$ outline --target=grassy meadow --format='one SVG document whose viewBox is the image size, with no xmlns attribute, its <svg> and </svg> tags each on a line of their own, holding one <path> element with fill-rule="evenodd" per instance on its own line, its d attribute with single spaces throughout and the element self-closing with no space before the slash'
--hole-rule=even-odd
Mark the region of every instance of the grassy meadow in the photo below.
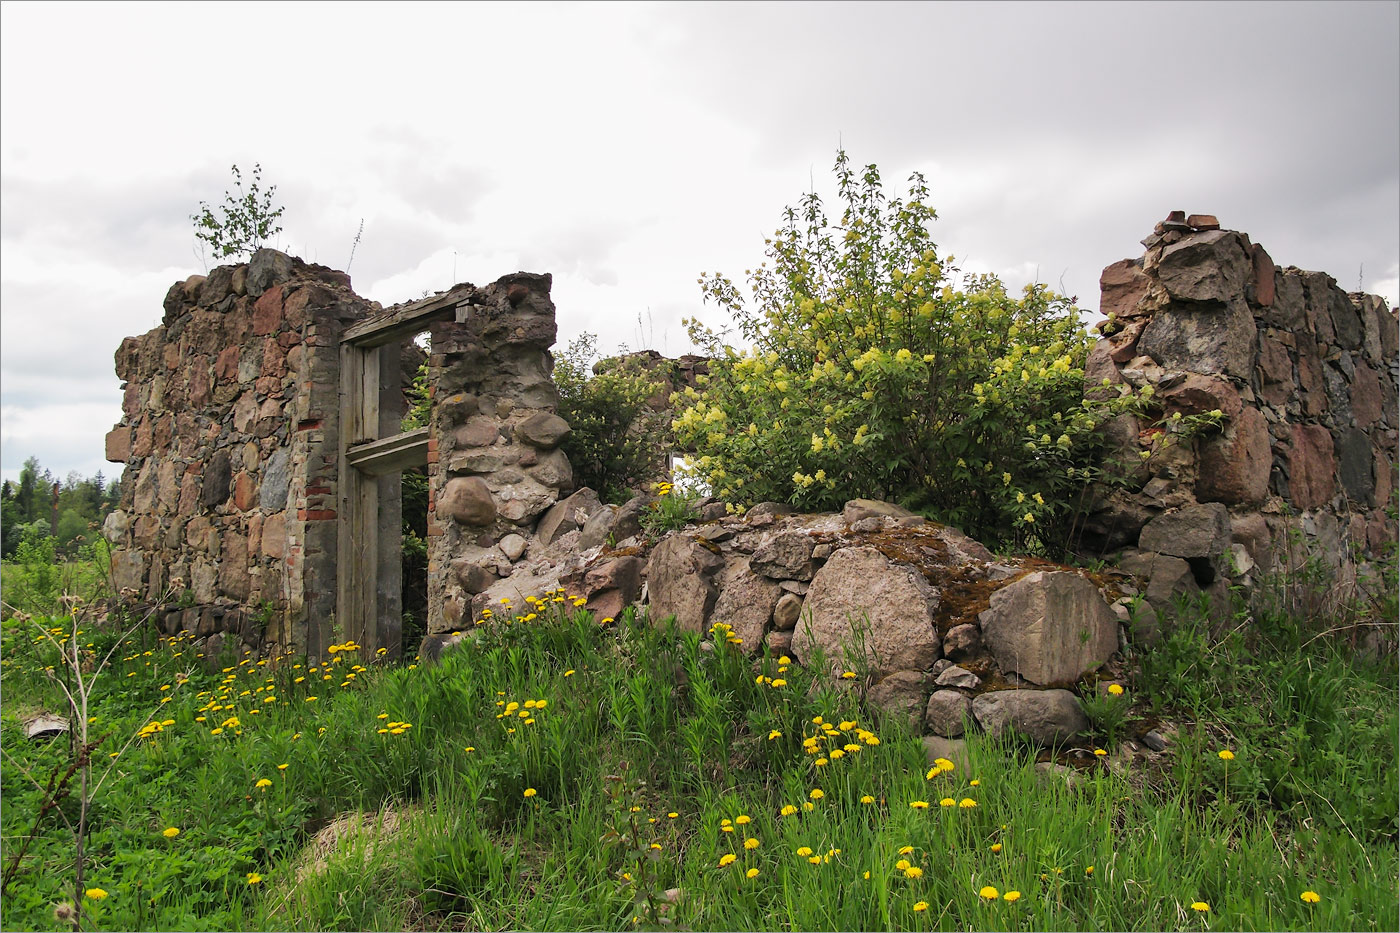
<svg viewBox="0 0 1400 933">
<path fill-rule="evenodd" d="M 702 639 L 633 615 L 598 621 L 562 595 L 498 613 L 437 663 L 383 663 L 348 643 L 324 657 L 204 658 L 188 641 L 56 613 L 7 618 L 3 631 L 3 928 L 192 930 L 729 929 L 1365 929 L 1397 929 L 1397 690 L 1395 657 L 1364 661 L 1328 634 L 1285 617 L 1260 616 L 1245 626 L 1199 616 L 1176 625 L 1156 650 L 1131 657 L 1118 708 L 1097 715 L 1105 730 L 1072 781 L 1035 769 L 1036 753 L 1010 742 L 972 739 L 967 761 L 929 761 L 920 738 L 863 710 L 856 679 L 833 686 L 780 657 L 746 658 L 722 629 Z M 43 806 L 76 758 L 69 737 L 27 741 L 21 719 L 40 708 L 62 713 L 75 680 L 59 658 L 74 641 L 91 690 L 89 806 L 81 885 L 76 880 L 81 767 L 56 806 Z M 1136 765 L 1120 743 L 1150 724 L 1175 735 L 1165 754 Z"/>
</svg>

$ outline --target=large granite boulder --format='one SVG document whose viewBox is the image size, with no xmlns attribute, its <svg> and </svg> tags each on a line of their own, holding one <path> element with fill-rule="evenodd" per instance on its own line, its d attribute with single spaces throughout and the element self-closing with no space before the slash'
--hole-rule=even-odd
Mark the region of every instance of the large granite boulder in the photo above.
<svg viewBox="0 0 1400 933">
<path fill-rule="evenodd" d="M 927 670 L 941 655 L 941 643 L 932 620 L 939 601 L 937 591 L 912 567 L 891 560 L 874 547 L 851 547 L 836 551 L 816 574 L 804 601 L 805 623 L 799 624 L 792 645 L 794 656 L 807 665 L 817 649 L 822 650 L 829 665 L 838 671 L 863 662 L 879 677 L 903 670 Z"/>
</svg>

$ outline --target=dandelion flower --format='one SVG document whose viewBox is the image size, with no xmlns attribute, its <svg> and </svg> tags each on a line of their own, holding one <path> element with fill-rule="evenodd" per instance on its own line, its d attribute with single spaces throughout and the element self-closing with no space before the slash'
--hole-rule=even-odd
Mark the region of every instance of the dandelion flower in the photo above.
<svg viewBox="0 0 1400 933">
<path fill-rule="evenodd" d="M 255 787 L 259 789 L 264 789 L 273 785 L 270 779 L 262 778 L 256 782 Z"/>
<path fill-rule="evenodd" d="M 731 853 L 727 853 L 721 857 L 718 864 L 722 868 L 731 864 L 737 860 L 737 856 Z"/>
<path fill-rule="evenodd" d="M 760 845 L 760 841 L 756 838 L 750 837 L 744 840 L 744 848 L 747 850 L 752 850 L 758 848 Z"/>
<path fill-rule="evenodd" d="M 900 855 L 906 855 L 914 853 L 914 847 L 911 845 L 902 846 L 898 851 Z"/>
<path fill-rule="evenodd" d="M 768 738 L 770 741 L 775 740 L 783 735 L 780 730 L 774 729 L 769 732 Z"/>
<path fill-rule="evenodd" d="M 786 817 L 795 814 L 798 808 L 790 804 L 781 807 L 780 815 Z"/>
<path fill-rule="evenodd" d="M 1114 696 L 1119 696 L 1124 693 L 1124 689 L 1120 684 L 1114 683 L 1108 686 L 1108 692 Z"/>
<path fill-rule="evenodd" d="M 760 870 L 755 867 L 750 867 L 746 872 L 746 878 L 751 879 L 756 878 L 760 874 Z"/>
<path fill-rule="evenodd" d="M 852 671 L 847 670 L 842 673 L 841 676 L 844 679 L 854 679 L 857 675 Z"/>
<path fill-rule="evenodd" d="M 105 898 L 108 896 L 108 892 L 102 888 L 94 887 L 95 888 L 90 888 L 85 891 L 85 896 L 90 899 L 95 900 L 100 900 Z"/>
<path fill-rule="evenodd" d="M 668 812 L 666 816 L 670 819 L 675 819 L 679 816 L 678 812 Z"/>
<path fill-rule="evenodd" d="M 253 885 L 261 883 L 263 879 L 263 876 L 256 872 L 249 872 L 246 876 L 248 885 Z"/>
<path fill-rule="evenodd" d="M 982 887 L 978 895 L 987 900 L 997 900 L 1001 895 L 995 887 L 989 885 Z"/>
<path fill-rule="evenodd" d="M 176 827 L 170 827 L 162 831 L 162 835 L 166 838 L 174 838 L 180 834 L 181 830 Z"/>
<path fill-rule="evenodd" d="M 1021 898 L 1021 892 L 1013 890 L 1007 892 L 1003 895 L 1003 899 L 1008 902 L 1013 902 Z"/>
<path fill-rule="evenodd" d="M 919 901 L 914 904 L 913 909 L 916 912 L 922 912 L 927 910 L 929 906 L 926 901 Z"/>
<path fill-rule="evenodd" d="M 568 677 L 572 676 L 576 673 L 574 669 L 569 669 L 564 672 L 563 676 Z"/>
<path fill-rule="evenodd" d="M 900 859 L 895 865 L 896 870 L 903 871 L 907 870 L 912 864 L 906 859 Z"/>
<path fill-rule="evenodd" d="M 812 801 L 808 801 L 803 803 L 803 810 L 809 812 L 815 810 L 815 805 Z"/>
<path fill-rule="evenodd" d="M 910 801 L 910 807 L 914 809 L 927 809 L 929 805 L 928 801 L 918 800 Z"/>
<path fill-rule="evenodd" d="M 810 847 L 802 846 L 797 849 L 795 854 L 800 857 L 806 857 L 812 854 Z"/>
<path fill-rule="evenodd" d="M 1094 866 L 1090 865 L 1085 870 L 1085 876 L 1092 876 L 1094 872 Z"/>
<path fill-rule="evenodd" d="M 818 800 L 824 798 L 824 791 L 820 788 L 815 788 L 809 793 L 809 797 L 813 800 Z"/>
<path fill-rule="evenodd" d="M 1000 843 L 995 843 L 990 847 L 990 851 L 995 854 L 1000 853 L 1004 846 Z"/>
<path fill-rule="evenodd" d="M 872 795 L 864 795 L 860 798 L 860 802 L 867 805 L 875 803 L 875 799 Z"/>
<path fill-rule="evenodd" d="M 977 807 L 978 805 L 976 801 L 970 798 L 964 798 L 957 803 L 960 808 L 968 809 Z"/>
<path fill-rule="evenodd" d="M 283 763 L 276 766 L 279 771 L 285 771 L 289 767 L 289 763 Z"/>
<path fill-rule="evenodd" d="M 1228 749 L 1223 749 L 1218 753 L 1218 757 L 1222 760 L 1231 762 L 1235 757 L 1234 753 Z"/>
<path fill-rule="evenodd" d="M 1209 912 L 1211 908 L 1208 903 L 1201 901 L 1196 901 L 1191 904 L 1192 909 L 1198 912 L 1204 913 Z"/>
<path fill-rule="evenodd" d="M 1305 890 L 1300 896 L 1301 900 L 1306 903 L 1313 904 L 1319 903 L 1321 899 L 1319 894 L 1317 892 L 1310 890 Z"/>
<path fill-rule="evenodd" d="M 956 806 L 956 801 L 950 797 L 944 797 L 939 802 L 941 807 L 952 807 Z"/>
<path fill-rule="evenodd" d="M 923 875 L 923 870 L 918 866 L 911 865 L 904 870 L 904 874 L 907 879 L 920 879 Z"/>
<path fill-rule="evenodd" d="M 736 825 L 745 825 L 751 822 L 751 818 L 745 814 L 740 814 L 734 821 Z"/>
<path fill-rule="evenodd" d="M 1108 752 L 1104 749 L 1100 748 L 1096 748 L 1093 752 L 1095 756 L 1102 757 L 1107 756 Z"/>
</svg>

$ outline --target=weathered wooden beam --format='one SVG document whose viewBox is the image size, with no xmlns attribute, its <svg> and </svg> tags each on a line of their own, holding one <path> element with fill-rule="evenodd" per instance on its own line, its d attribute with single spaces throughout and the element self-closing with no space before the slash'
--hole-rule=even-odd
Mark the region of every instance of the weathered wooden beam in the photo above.
<svg viewBox="0 0 1400 933">
<path fill-rule="evenodd" d="M 425 427 L 377 440 L 354 445 L 347 450 L 347 458 L 350 465 L 370 476 L 379 476 L 400 471 L 407 467 L 427 465 L 429 429 Z"/>
<path fill-rule="evenodd" d="M 464 286 L 444 293 L 390 309 L 382 314 L 350 326 L 342 333 L 341 342 L 365 349 L 386 345 L 421 333 L 437 320 L 455 320 L 459 305 L 468 305 L 474 289 Z"/>
</svg>

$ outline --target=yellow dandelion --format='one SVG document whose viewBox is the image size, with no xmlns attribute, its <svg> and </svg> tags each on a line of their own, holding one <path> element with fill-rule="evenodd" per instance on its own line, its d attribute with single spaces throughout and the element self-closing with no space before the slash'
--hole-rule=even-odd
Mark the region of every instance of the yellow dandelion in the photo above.
<svg viewBox="0 0 1400 933">
<path fill-rule="evenodd" d="M 1314 904 L 1319 903 L 1321 899 L 1319 894 L 1312 890 L 1305 890 L 1300 896 L 1301 900 L 1309 904 Z"/>
<path fill-rule="evenodd" d="M 530 798 L 536 796 L 537 792 L 535 788 L 531 787 L 530 788 L 526 788 L 522 795 L 526 798 Z"/>
<path fill-rule="evenodd" d="M 1230 761 L 1234 759 L 1235 757 L 1234 753 L 1228 749 L 1223 749 L 1218 752 L 1218 756 L 1221 760 Z"/>
<path fill-rule="evenodd" d="M 166 838 L 174 838 L 180 834 L 181 830 L 176 827 L 170 827 L 162 831 L 162 835 Z"/>
<path fill-rule="evenodd" d="M 1007 892 L 1003 895 L 1003 899 L 1008 902 L 1013 902 L 1020 899 L 1022 895 L 1019 891 L 1012 890 Z"/>
<path fill-rule="evenodd" d="M 987 900 L 997 900 L 1000 896 L 1000 892 L 994 887 L 989 885 L 983 887 L 979 892 L 979 896 Z"/>
<path fill-rule="evenodd" d="M 737 856 L 731 853 L 727 853 L 721 857 L 718 864 L 722 868 L 731 864 L 737 860 Z"/>
<path fill-rule="evenodd" d="M 1201 913 L 1207 913 L 1211 909 L 1208 903 L 1201 901 L 1196 901 L 1191 904 L 1191 909 Z"/>
<path fill-rule="evenodd" d="M 916 912 L 922 912 L 928 910 L 929 904 L 925 901 L 918 901 L 913 906 L 913 910 Z"/>
</svg>

